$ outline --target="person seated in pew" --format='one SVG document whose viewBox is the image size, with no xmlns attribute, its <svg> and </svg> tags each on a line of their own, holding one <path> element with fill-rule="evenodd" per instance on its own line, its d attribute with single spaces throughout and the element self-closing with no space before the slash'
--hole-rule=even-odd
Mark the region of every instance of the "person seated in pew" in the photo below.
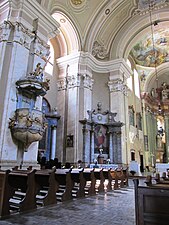
<svg viewBox="0 0 169 225">
<path fill-rule="evenodd" d="M 82 160 L 78 160 L 78 169 L 83 168 L 82 164 Z"/>
<path fill-rule="evenodd" d="M 94 164 L 93 168 L 99 168 L 97 161 L 95 161 L 95 166 Z"/>
<path fill-rule="evenodd" d="M 68 162 L 66 162 L 65 165 L 65 169 L 70 169 L 71 168 L 71 164 Z"/>
</svg>

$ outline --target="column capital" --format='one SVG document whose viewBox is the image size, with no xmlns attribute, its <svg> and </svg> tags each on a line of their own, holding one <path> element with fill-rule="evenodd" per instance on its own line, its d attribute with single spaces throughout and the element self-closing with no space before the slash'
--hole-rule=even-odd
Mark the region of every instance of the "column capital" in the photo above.
<svg viewBox="0 0 169 225">
<path fill-rule="evenodd" d="M 127 95 L 128 88 L 127 86 L 121 79 L 117 78 L 117 79 L 112 80 L 108 82 L 108 85 L 110 92 L 121 92 L 125 95 Z"/>
</svg>

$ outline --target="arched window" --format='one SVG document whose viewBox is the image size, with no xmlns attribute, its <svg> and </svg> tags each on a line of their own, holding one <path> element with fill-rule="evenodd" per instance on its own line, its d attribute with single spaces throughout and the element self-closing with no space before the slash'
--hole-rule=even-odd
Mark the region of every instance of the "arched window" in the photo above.
<svg viewBox="0 0 169 225">
<path fill-rule="evenodd" d="M 135 150 L 133 149 L 131 149 L 131 161 L 135 161 Z"/>
<path fill-rule="evenodd" d="M 50 105 L 46 99 L 44 98 L 43 97 L 42 104 L 42 111 L 45 115 L 46 114 L 50 112 Z"/>
<path fill-rule="evenodd" d="M 129 106 L 129 124 L 133 126 L 135 126 L 134 113 L 135 113 L 133 105 L 131 106 Z"/>
</svg>

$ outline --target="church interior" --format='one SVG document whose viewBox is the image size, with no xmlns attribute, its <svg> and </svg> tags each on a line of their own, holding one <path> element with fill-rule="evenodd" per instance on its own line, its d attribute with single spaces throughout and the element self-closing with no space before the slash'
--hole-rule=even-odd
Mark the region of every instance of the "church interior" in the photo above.
<svg viewBox="0 0 169 225">
<path fill-rule="evenodd" d="M 16 165 L 37 167 L 37 161 L 44 157 L 48 161 L 55 158 L 63 165 L 67 162 L 76 167 L 79 160 L 85 166 L 98 161 L 98 157 L 101 152 L 105 164 L 129 165 L 133 161 L 137 162 L 142 172 L 147 168 L 151 169 L 158 163 L 168 163 L 169 157 L 169 141 L 168 136 L 169 116 L 169 108 L 168 59 L 168 1 L 146 1 L 142 0 L 120 1 L 107 1 L 99 0 L 92 2 L 88 0 L 78 0 L 43 1 L 2 1 L 0 6 L 1 12 L 1 37 L 0 41 L 1 61 L 0 68 L 1 80 L 0 147 L 0 160 L 1 168 L 10 168 Z"/>
<path fill-rule="evenodd" d="M 132 174 L 142 175 L 146 173 L 163 172 L 169 169 L 169 88 L 169 0 L 43 0 L 0 0 L 0 7 L 0 142 L 0 169 L 6 171 L 17 167 L 24 170 L 29 167 L 38 170 L 43 168 L 51 170 L 54 165 L 58 168 L 91 168 L 95 167 L 108 169 L 112 168 L 127 168 Z"/>
</svg>

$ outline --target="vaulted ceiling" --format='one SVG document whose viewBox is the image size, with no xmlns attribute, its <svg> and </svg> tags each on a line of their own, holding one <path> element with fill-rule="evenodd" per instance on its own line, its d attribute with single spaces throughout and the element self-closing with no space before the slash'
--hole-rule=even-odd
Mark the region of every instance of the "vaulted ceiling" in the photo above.
<svg viewBox="0 0 169 225">
<path fill-rule="evenodd" d="M 61 35 L 65 38 L 65 47 L 64 54 L 75 50 L 91 52 L 91 54 L 99 60 L 107 60 L 119 58 L 126 58 L 130 57 L 136 65 L 136 66 L 141 78 L 144 76 L 143 83 L 147 79 L 148 84 L 145 85 L 148 91 L 155 85 L 154 68 L 155 58 L 154 60 L 153 48 L 155 48 L 156 54 L 157 70 L 160 76 L 166 80 L 169 72 L 168 66 L 169 58 L 169 0 L 89 0 L 52 0 L 47 2 L 42 0 L 42 4 L 47 8 L 50 14 L 55 15 L 54 17 L 60 24 Z M 154 40 L 154 46 L 153 46 L 151 25 L 150 16 L 150 10 L 151 10 L 153 24 Z M 76 41 L 71 46 L 72 34 L 75 38 Z M 60 36 L 59 42 L 61 43 L 63 39 Z M 72 32 L 71 27 L 73 27 L 74 34 Z"/>
</svg>

